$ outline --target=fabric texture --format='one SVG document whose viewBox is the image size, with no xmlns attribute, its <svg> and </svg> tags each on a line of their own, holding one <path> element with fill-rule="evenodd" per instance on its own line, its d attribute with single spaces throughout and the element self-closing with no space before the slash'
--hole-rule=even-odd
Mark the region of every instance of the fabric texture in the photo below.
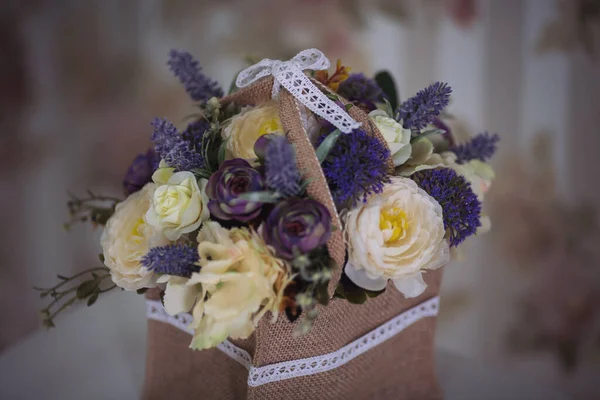
<svg viewBox="0 0 600 400">
<path fill-rule="evenodd" d="M 440 399 L 441 395 L 435 376 L 433 346 L 436 318 L 423 318 L 392 338 L 338 368 L 318 374 L 269 383 L 255 387 L 247 386 L 248 370 L 216 349 L 197 351 L 189 350 L 190 336 L 167 324 L 149 320 L 149 343 L 145 385 L 143 399 L 181 398 L 224 399 L 387 399 Z M 364 305 L 354 305 L 344 300 L 333 299 L 327 307 L 319 306 L 319 314 L 309 334 L 294 338 L 293 331 L 298 322 L 290 323 L 283 315 L 272 325 L 268 316 L 261 319 L 255 332 L 246 340 L 231 340 L 234 344 L 251 354 L 253 366 L 257 367 L 330 353 L 339 349 L 406 310 L 438 294 L 442 273 L 440 269 L 423 274 L 428 287 L 418 298 L 407 299 L 390 284 L 384 294 L 367 300 Z M 337 211 L 314 149 L 302 121 L 300 105 L 288 91 L 281 90 L 278 100 L 281 121 L 288 138 L 296 147 L 298 166 L 309 178 L 308 194 L 326 206 L 332 215 L 334 226 L 341 226 Z M 258 105 L 271 99 L 273 77 L 267 77 L 220 100 L 223 104 Z M 332 297 L 341 275 L 346 253 L 342 230 L 335 230 L 326 246 L 337 265 L 328 290 Z M 355 120 L 363 124 L 362 129 L 383 141 L 381 134 L 370 121 L 366 113 L 358 107 L 351 107 L 349 113 Z M 157 299 L 157 291 L 149 291 L 147 297 Z M 393 164 L 390 158 L 388 167 L 393 171 Z M 324 92 L 329 90 L 315 81 Z"/>
</svg>

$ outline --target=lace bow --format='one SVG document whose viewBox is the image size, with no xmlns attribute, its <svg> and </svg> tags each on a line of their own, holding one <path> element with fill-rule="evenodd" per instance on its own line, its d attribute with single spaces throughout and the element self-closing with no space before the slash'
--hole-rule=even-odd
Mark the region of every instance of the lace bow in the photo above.
<svg viewBox="0 0 600 400">
<path fill-rule="evenodd" d="M 270 75 L 274 76 L 274 83 L 272 91 L 272 97 L 277 99 L 281 86 L 286 89 L 307 108 L 332 124 L 342 132 L 348 133 L 362 125 L 346 113 L 343 109 L 328 98 L 319 90 L 303 72 L 305 70 L 323 70 L 329 68 L 330 62 L 320 50 L 314 49 L 308 49 L 302 51 L 288 61 L 265 59 L 241 71 L 236 80 L 236 85 L 240 88 L 250 85 L 260 79 Z"/>
</svg>

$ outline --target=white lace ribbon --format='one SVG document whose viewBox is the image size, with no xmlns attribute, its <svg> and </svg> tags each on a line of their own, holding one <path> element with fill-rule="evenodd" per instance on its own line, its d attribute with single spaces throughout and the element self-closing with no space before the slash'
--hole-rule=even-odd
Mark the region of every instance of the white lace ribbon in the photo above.
<svg viewBox="0 0 600 400">
<path fill-rule="evenodd" d="M 424 318 L 437 316 L 439 304 L 439 297 L 433 297 L 395 317 L 345 346 L 333 352 L 312 357 L 294 360 L 258 367 L 252 366 L 252 359 L 249 353 L 233 344 L 227 340 L 217 346 L 219 350 L 248 369 L 248 386 L 256 387 L 267 383 L 316 374 L 337 368 L 345 364 L 398 334 L 411 325 Z M 192 335 L 193 331 L 190 327 L 193 317 L 189 314 L 181 314 L 174 316 L 167 314 L 160 301 L 147 300 L 147 318 L 167 323 Z"/>
<path fill-rule="evenodd" d="M 342 132 L 348 133 L 362 125 L 351 117 L 341 108 L 323 94 L 302 71 L 307 70 L 324 70 L 329 68 L 330 63 L 326 56 L 318 49 L 308 49 L 302 51 L 288 61 L 264 59 L 240 72 L 236 80 L 236 85 L 240 88 L 250 85 L 260 79 L 270 75 L 274 76 L 274 83 L 271 96 L 276 99 L 282 86 L 311 111 L 328 121 Z"/>
</svg>

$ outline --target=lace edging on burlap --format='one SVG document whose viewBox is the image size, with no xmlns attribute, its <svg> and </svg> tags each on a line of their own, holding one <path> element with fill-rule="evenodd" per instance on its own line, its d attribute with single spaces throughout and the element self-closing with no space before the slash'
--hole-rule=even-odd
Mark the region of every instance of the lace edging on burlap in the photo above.
<svg viewBox="0 0 600 400">
<path fill-rule="evenodd" d="M 273 382 L 304 376 L 311 375 L 331 370 L 341 366 L 396 335 L 412 324 L 423 318 L 437 316 L 440 298 L 436 296 L 406 311 L 347 345 L 334 352 L 318 356 L 257 367 L 252 366 L 251 357 L 249 353 L 226 341 L 217 346 L 218 349 L 245 367 L 249 370 L 248 385 L 254 387 Z M 174 316 L 167 314 L 160 301 L 147 300 L 147 318 L 169 324 L 188 333 L 193 334 L 193 330 L 189 328 L 192 318 L 190 314 L 181 314 Z"/>
</svg>

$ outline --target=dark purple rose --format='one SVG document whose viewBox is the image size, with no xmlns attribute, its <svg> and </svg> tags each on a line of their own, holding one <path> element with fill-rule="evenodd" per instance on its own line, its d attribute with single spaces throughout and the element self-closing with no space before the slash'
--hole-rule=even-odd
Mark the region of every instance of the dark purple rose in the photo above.
<svg viewBox="0 0 600 400">
<path fill-rule="evenodd" d="M 286 259 L 293 259 L 295 255 L 305 254 L 326 243 L 331 233 L 331 216 L 327 208 L 320 203 L 312 199 L 290 198 L 278 204 L 269 214 L 263 226 L 262 234 L 266 242 L 274 248 L 279 256 Z"/>
<path fill-rule="evenodd" d="M 206 187 L 206 193 L 210 200 L 208 204 L 208 208 L 211 214 L 215 217 L 222 220 L 235 220 L 246 222 L 256 218 L 261 211 L 263 203 L 239 198 L 242 194 L 260 191 L 264 191 L 264 182 L 259 172 L 253 168 L 245 159 L 231 159 L 223 162 L 218 171 L 211 176 Z"/>
<path fill-rule="evenodd" d="M 351 102 L 358 106 L 361 106 L 370 110 L 374 110 L 376 107 L 375 103 L 383 101 L 384 95 L 382 90 L 373 79 L 367 77 L 361 73 L 351 74 L 347 79 L 340 83 L 337 93 Z"/>
<path fill-rule="evenodd" d="M 151 181 L 152 175 L 157 168 L 158 168 L 159 160 L 157 155 L 153 149 L 149 149 L 145 154 L 139 154 L 134 160 L 127 171 L 123 183 L 125 193 L 128 195 L 141 190 L 145 185 Z"/>
</svg>

